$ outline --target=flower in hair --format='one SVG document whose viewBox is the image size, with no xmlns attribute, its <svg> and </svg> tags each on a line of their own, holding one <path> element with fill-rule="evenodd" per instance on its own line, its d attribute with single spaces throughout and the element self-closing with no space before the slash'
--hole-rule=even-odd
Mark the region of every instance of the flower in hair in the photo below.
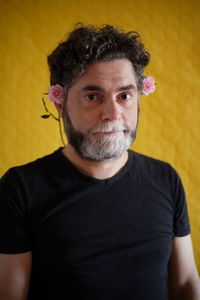
<svg viewBox="0 0 200 300">
<path fill-rule="evenodd" d="M 148 95 L 153 92 L 154 92 L 156 87 L 155 84 L 154 78 L 150 76 L 145 76 L 143 80 L 142 91 L 143 94 Z"/>
<path fill-rule="evenodd" d="M 62 104 L 64 100 L 64 94 L 63 87 L 61 85 L 57 84 L 55 85 L 53 85 L 48 88 L 48 96 L 51 101 L 58 104 Z"/>
</svg>

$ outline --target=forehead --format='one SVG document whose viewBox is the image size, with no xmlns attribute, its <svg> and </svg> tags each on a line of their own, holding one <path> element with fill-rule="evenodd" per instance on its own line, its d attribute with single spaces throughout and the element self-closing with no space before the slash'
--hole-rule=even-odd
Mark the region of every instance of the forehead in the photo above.
<svg viewBox="0 0 200 300">
<path fill-rule="evenodd" d="M 132 63 L 127 59 L 114 59 L 116 60 L 108 61 L 102 61 L 93 63 L 87 67 L 85 73 L 77 79 L 74 85 L 77 89 L 82 88 L 86 85 L 96 85 L 102 87 L 104 86 L 108 88 L 121 86 L 129 85 L 131 84 L 136 85 L 136 81 L 134 69 Z"/>
</svg>

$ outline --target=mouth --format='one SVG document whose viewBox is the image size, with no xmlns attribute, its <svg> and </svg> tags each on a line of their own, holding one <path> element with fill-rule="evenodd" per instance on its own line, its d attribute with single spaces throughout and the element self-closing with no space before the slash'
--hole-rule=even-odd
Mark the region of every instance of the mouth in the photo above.
<svg viewBox="0 0 200 300">
<path fill-rule="evenodd" d="M 118 134 L 124 131 L 108 131 L 106 132 L 95 132 L 95 134 L 108 135 L 113 135 Z"/>
</svg>

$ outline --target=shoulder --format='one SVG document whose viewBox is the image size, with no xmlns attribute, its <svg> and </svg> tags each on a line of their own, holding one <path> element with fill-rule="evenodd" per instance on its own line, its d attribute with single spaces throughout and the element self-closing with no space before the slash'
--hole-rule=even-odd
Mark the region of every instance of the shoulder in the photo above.
<svg viewBox="0 0 200 300">
<path fill-rule="evenodd" d="M 58 160 L 60 149 L 58 149 L 52 153 L 39 158 L 35 160 L 30 162 L 23 165 L 11 167 L 6 173 L 2 176 L 1 181 L 2 182 L 8 178 L 10 177 L 23 176 L 23 173 L 27 177 L 30 172 L 31 174 L 35 172 L 44 170 L 48 171 L 52 166 L 56 165 L 56 161 Z"/>
<path fill-rule="evenodd" d="M 154 158 L 137 152 L 131 151 L 131 155 L 133 156 L 132 173 L 133 172 L 137 173 L 137 176 L 150 183 L 172 190 L 173 190 L 174 193 L 179 185 L 182 189 L 182 186 L 181 179 L 176 169 L 169 163 L 165 161 Z"/>
<path fill-rule="evenodd" d="M 0 191 L 3 192 L 15 194 L 18 192 L 26 194 L 29 193 L 34 192 L 35 186 L 45 181 L 45 179 L 51 174 L 56 173 L 56 169 L 59 169 L 59 163 L 58 165 L 59 157 L 59 149 L 52 153 L 28 163 L 20 166 L 16 166 L 11 168 L 1 177 L 0 182 Z"/>
<path fill-rule="evenodd" d="M 176 236 L 182 236 L 187 234 L 190 232 L 189 225 L 186 200 L 184 188 L 180 177 L 176 170 L 168 163 L 164 161 L 133 152 L 134 161 L 132 171 L 134 174 L 134 165 L 136 170 L 139 175 L 138 176 L 146 193 L 149 197 L 150 194 L 156 196 L 153 198 L 157 198 L 159 194 L 163 200 L 161 203 L 169 208 L 169 211 L 173 211 L 174 221 L 174 232 Z"/>
<path fill-rule="evenodd" d="M 137 152 L 131 150 L 131 155 L 133 156 L 135 163 L 134 162 L 135 167 L 141 171 L 142 173 L 152 175 L 168 173 L 173 172 L 177 173 L 175 169 L 168 162 L 151 157 Z"/>
<path fill-rule="evenodd" d="M 51 178 L 55 172 L 56 174 L 56 164 L 59 169 L 58 163 L 56 163 L 59 159 L 59 149 L 51 154 L 47 155 L 36 160 L 23 165 L 10 168 L 2 177 L 0 180 L 0 210 L 10 211 L 10 207 L 15 207 L 17 211 L 23 212 L 28 211 L 33 199 L 38 199 L 43 192 L 45 190 L 50 176 Z M 47 187 L 52 186 L 52 183 L 50 179 L 50 183 Z"/>
</svg>

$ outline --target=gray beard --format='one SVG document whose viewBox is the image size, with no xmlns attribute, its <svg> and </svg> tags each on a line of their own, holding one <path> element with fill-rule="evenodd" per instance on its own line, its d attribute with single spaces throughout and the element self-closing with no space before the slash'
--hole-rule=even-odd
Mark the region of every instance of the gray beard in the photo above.
<svg viewBox="0 0 200 300">
<path fill-rule="evenodd" d="M 137 125 L 135 130 L 131 130 L 127 125 L 117 125 L 112 122 L 108 122 L 103 125 L 90 129 L 87 134 L 84 134 L 79 131 L 75 130 L 69 117 L 66 111 L 63 115 L 64 128 L 69 144 L 73 146 L 74 149 L 79 156 L 84 159 L 102 162 L 100 161 L 111 160 L 120 157 L 132 144 L 136 137 L 137 129 Z M 120 133 L 115 135 L 101 135 L 96 132 L 103 132 L 116 131 L 120 129 Z"/>
</svg>

